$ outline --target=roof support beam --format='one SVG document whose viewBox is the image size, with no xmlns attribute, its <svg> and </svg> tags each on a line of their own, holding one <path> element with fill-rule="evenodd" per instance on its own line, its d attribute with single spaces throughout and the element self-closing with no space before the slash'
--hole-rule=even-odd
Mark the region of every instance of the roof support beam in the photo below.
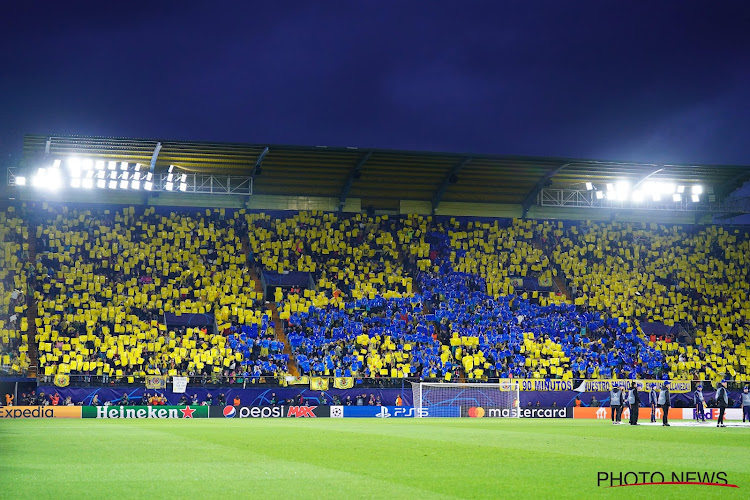
<svg viewBox="0 0 750 500">
<path fill-rule="evenodd" d="M 152 158 L 150 164 L 150 168 L 149 172 L 153 174 L 155 171 L 155 165 L 160 151 L 162 146 L 161 142 L 157 142 L 156 146 L 152 155 Z"/>
<path fill-rule="evenodd" d="M 256 160 L 256 161 L 251 171 L 250 177 L 253 179 L 260 169 L 261 169 L 262 163 L 265 157 L 269 151 L 269 147 L 265 147 Z"/>
<path fill-rule="evenodd" d="M 354 181 L 358 176 L 365 164 L 371 156 L 373 152 L 367 152 L 351 169 L 339 197 L 339 204 L 338 211 L 341 213 Z"/>
<path fill-rule="evenodd" d="M 472 157 L 466 157 L 456 164 L 446 176 L 432 198 L 432 215 L 435 215 L 436 212 L 448 186 L 451 184 L 451 180 L 455 178 L 458 174 L 468 163 L 472 161 Z"/>
<path fill-rule="evenodd" d="M 572 164 L 570 163 L 565 163 L 547 173 L 539 180 L 535 186 L 529 193 L 524 200 L 522 204 L 522 217 L 526 216 L 530 208 L 541 191 L 544 187 L 546 183 L 566 167 Z"/>
</svg>

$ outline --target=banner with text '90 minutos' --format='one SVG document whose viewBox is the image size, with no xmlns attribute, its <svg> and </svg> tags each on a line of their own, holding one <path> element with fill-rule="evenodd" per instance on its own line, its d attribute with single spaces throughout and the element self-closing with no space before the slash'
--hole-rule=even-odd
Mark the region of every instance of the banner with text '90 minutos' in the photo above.
<svg viewBox="0 0 750 500">
<path fill-rule="evenodd" d="M 147 418 L 154 419 L 200 418 L 208 418 L 208 406 L 202 406 L 98 406 L 94 407 L 88 406 L 82 407 L 82 418 L 88 418 L 111 419 L 143 419 Z"/>
</svg>

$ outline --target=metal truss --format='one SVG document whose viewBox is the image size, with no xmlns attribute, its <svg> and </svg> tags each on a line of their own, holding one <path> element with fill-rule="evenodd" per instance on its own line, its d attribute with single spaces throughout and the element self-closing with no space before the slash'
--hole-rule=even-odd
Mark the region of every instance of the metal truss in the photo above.
<svg viewBox="0 0 750 500">
<path fill-rule="evenodd" d="M 594 190 L 588 190 L 565 188 L 543 188 L 538 195 L 537 202 L 539 206 L 553 207 L 605 209 L 628 209 L 676 211 L 697 212 L 707 212 L 714 211 L 712 205 L 702 200 L 696 203 L 691 201 L 688 195 L 683 195 L 680 202 L 664 199 L 660 201 L 644 200 L 639 202 L 611 200 L 606 198 L 598 199 Z"/>
</svg>

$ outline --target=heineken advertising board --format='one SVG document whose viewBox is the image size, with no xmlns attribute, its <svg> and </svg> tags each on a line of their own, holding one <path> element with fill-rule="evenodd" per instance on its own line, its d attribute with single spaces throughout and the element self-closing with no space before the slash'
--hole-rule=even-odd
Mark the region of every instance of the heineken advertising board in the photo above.
<svg viewBox="0 0 750 500">
<path fill-rule="evenodd" d="M 95 406 L 85 406 L 81 408 L 82 412 L 82 418 L 117 419 L 143 419 L 147 418 L 156 419 L 197 418 L 208 418 L 208 406 Z"/>
</svg>

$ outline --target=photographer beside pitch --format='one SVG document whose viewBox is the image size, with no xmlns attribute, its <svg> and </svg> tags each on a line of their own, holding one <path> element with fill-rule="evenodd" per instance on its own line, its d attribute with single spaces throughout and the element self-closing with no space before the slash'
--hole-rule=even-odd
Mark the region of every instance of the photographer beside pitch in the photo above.
<svg viewBox="0 0 750 500">
<path fill-rule="evenodd" d="M 743 417 L 743 424 L 746 420 L 750 423 L 750 391 L 748 386 L 744 386 L 743 391 L 741 395 L 741 406 Z"/>
<path fill-rule="evenodd" d="M 651 388 L 649 394 L 649 402 L 651 407 L 651 411 L 650 422 L 652 423 L 656 423 L 656 411 L 658 403 L 658 394 L 655 388 L 656 384 L 651 383 Z"/>
<path fill-rule="evenodd" d="M 719 414 L 717 422 L 717 427 L 727 427 L 724 423 L 724 417 L 728 403 L 728 394 L 725 381 L 721 381 L 718 389 L 716 394 L 716 398 L 719 408 Z"/>
</svg>

